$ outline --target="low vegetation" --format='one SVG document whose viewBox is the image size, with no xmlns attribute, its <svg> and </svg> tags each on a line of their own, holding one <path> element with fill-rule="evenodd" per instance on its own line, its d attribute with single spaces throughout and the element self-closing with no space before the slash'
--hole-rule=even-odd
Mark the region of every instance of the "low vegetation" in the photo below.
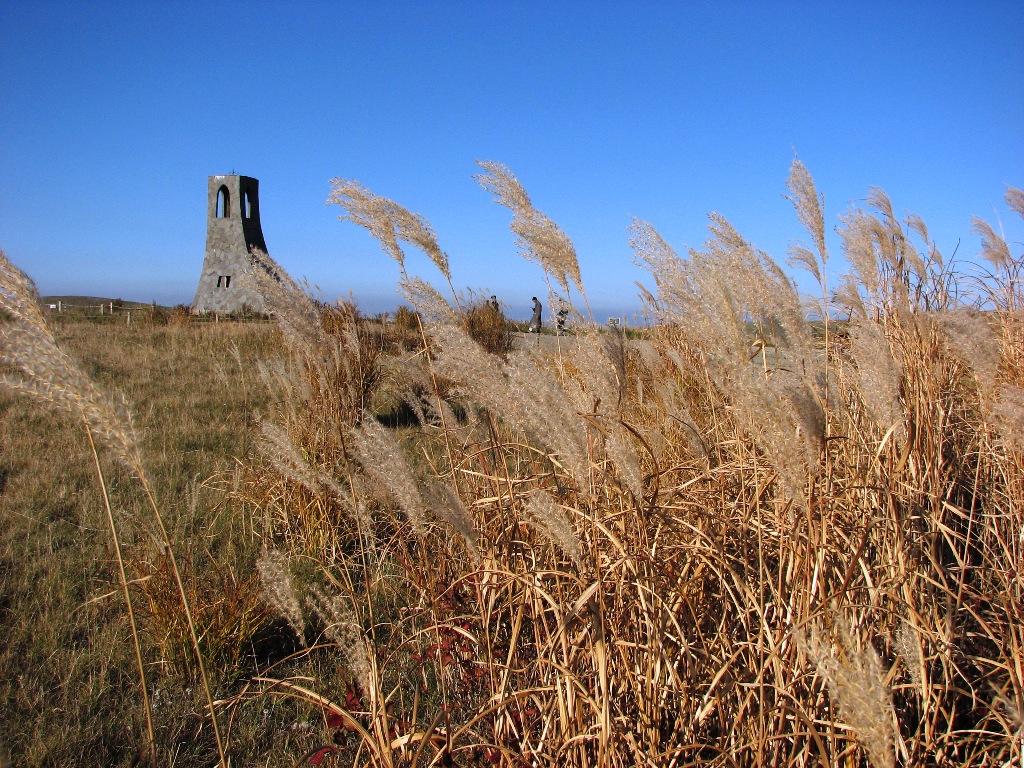
<svg viewBox="0 0 1024 768">
<path fill-rule="evenodd" d="M 1024 509 L 1024 366 L 1019 257 L 981 220 L 986 273 L 966 275 L 944 260 L 918 217 L 898 219 L 883 192 L 871 191 L 868 209 L 843 213 L 838 231 L 852 272 L 831 284 L 823 202 L 799 161 L 786 184 L 809 243 L 792 247 L 790 262 L 813 273 L 822 293 L 812 311 L 777 264 L 714 214 L 705 246 L 680 256 L 644 221 L 630 228 L 635 257 L 651 274 L 651 331 L 631 341 L 592 322 L 573 245 L 503 165 L 483 163 L 479 182 L 510 210 L 518 246 L 545 270 L 552 299 L 571 307 L 575 333 L 549 353 L 514 350 L 499 311 L 453 288 L 447 256 L 424 219 L 350 181 L 335 180 L 331 202 L 374 235 L 397 264 L 408 307 L 392 324 L 364 322 L 353 307 L 322 308 L 277 266 L 262 287 L 275 324 L 46 325 L 26 277 L 2 261 L 0 356 L 6 387 L 47 407 L 9 396 L 0 401 L 3 457 L 3 683 L 13 724 L 3 738 L 17 763 L 297 764 L 418 765 L 1015 765 L 1024 746 Z M 406 270 L 402 243 L 421 249 L 437 267 L 446 293 Z M 102 392 L 124 391 L 136 420 Z M 1024 193 L 1010 188 L 1006 203 L 1024 216 Z"/>
</svg>

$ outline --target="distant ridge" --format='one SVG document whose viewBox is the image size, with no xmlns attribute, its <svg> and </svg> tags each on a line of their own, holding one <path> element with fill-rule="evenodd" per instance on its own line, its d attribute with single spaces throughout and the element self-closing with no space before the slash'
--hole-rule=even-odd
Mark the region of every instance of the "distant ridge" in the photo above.
<svg viewBox="0 0 1024 768">
<path fill-rule="evenodd" d="M 61 296 L 41 296 L 40 299 L 43 304 L 56 304 L 59 302 L 66 306 L 72 307 L 77 306 L 97 306 L 101 304 L 108 304 L 112 302 L 118 303 L 125 308 L 152 307 L 154 302 L 143 302 L 133 301 L 116 298 L 88 296 L 65 295 Z M 168 310 L 172 307 L 157 304 L 158 307 L 162 306 Z"/>
</svg>

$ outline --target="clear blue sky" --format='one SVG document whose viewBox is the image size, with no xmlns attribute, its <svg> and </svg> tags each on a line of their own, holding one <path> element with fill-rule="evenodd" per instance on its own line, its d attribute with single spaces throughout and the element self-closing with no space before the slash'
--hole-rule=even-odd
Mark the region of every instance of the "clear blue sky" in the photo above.
<svg viewBox="0 0 1024 768">
<path fill-rule="evenodd" d="M 234 171 L 259 178 L 263 229 L 270 252 L 287 270 L 320 286 L 328 300 L 351 292 L 366 312 L 395 307 L 397 269 L 362 229 L 337 220 L 338 209 L 324 206 L 332 176 L 353 178 L 428 218 L 450 256 L 456 284 L 499 294 L 516 316 L 528 314 L 529 296 L 545 291 L 539 268 L 517 256 L 506 212 L 473 182 L 476 158 L 503 162 L 523 181 L 536 206 L 560 224 L 575 243 L 591 302 L 600 311 L 628 313 L 638 305 L 633 281 L 647 276 L 633 264 L 626 231 L 632 215 L 648 220 L 679 250 L 705 241 L 707 212 L 720 211 L 751 241 L 783 262 L 789 242 L 804 235 L 783 193 L 794 150 L 809 168 L 825 198 L 830 221 L 875 185 L 887 190 L 897 208 L 922 214 L 942 250 L 970 258 L 978 251 L 969 216 L 1000 217 L 1011 239 L 1023 240 L 1022 226 L 1001 200 L 1007 183 L 1024 187 L 1024 5 L 1019 2 L 643 2 L 61 3 L 0 0 L 0 248 L 34 278 L 43 294 L 90 294 L 173 303 L 191 301 L 204 255 L 207 176 Z M 412 258 L 411 267 L 429 280 L 437 276 L 426 259 Z"/>
</svg>

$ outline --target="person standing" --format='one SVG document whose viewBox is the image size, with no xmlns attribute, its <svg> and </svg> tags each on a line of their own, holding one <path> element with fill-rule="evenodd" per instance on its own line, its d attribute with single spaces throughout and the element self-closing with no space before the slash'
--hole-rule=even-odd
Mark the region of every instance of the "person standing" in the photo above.
<svg viewBox="0 0 1024 768">
<path fill-rule="evenodd" d="M 530 323 L 529 332 L 533 332 L 540 333 L 542 322 L 542 305 L 536 297 L 532 297 L 533 307 L 533 312 Z"/>
</svg>

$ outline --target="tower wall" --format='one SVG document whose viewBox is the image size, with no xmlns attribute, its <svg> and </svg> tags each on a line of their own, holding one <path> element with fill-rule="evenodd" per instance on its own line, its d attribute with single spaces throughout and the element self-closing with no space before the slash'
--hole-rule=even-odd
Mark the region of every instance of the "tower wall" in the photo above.
<svg viewBox="0 0 1024 768">
<path fill-rule="evenodd" d="M 233 312 L 245 307 L 257 311 L 263 311 L 263 302 L 250 272 L 252 262 L 251 249 L 267 250 L 260 223 L 259 210 L 258 179 L 237 174 L 208 177 L 207 237 L 203 266 L 192 307 L 198 311 Z"/>
</svg>

